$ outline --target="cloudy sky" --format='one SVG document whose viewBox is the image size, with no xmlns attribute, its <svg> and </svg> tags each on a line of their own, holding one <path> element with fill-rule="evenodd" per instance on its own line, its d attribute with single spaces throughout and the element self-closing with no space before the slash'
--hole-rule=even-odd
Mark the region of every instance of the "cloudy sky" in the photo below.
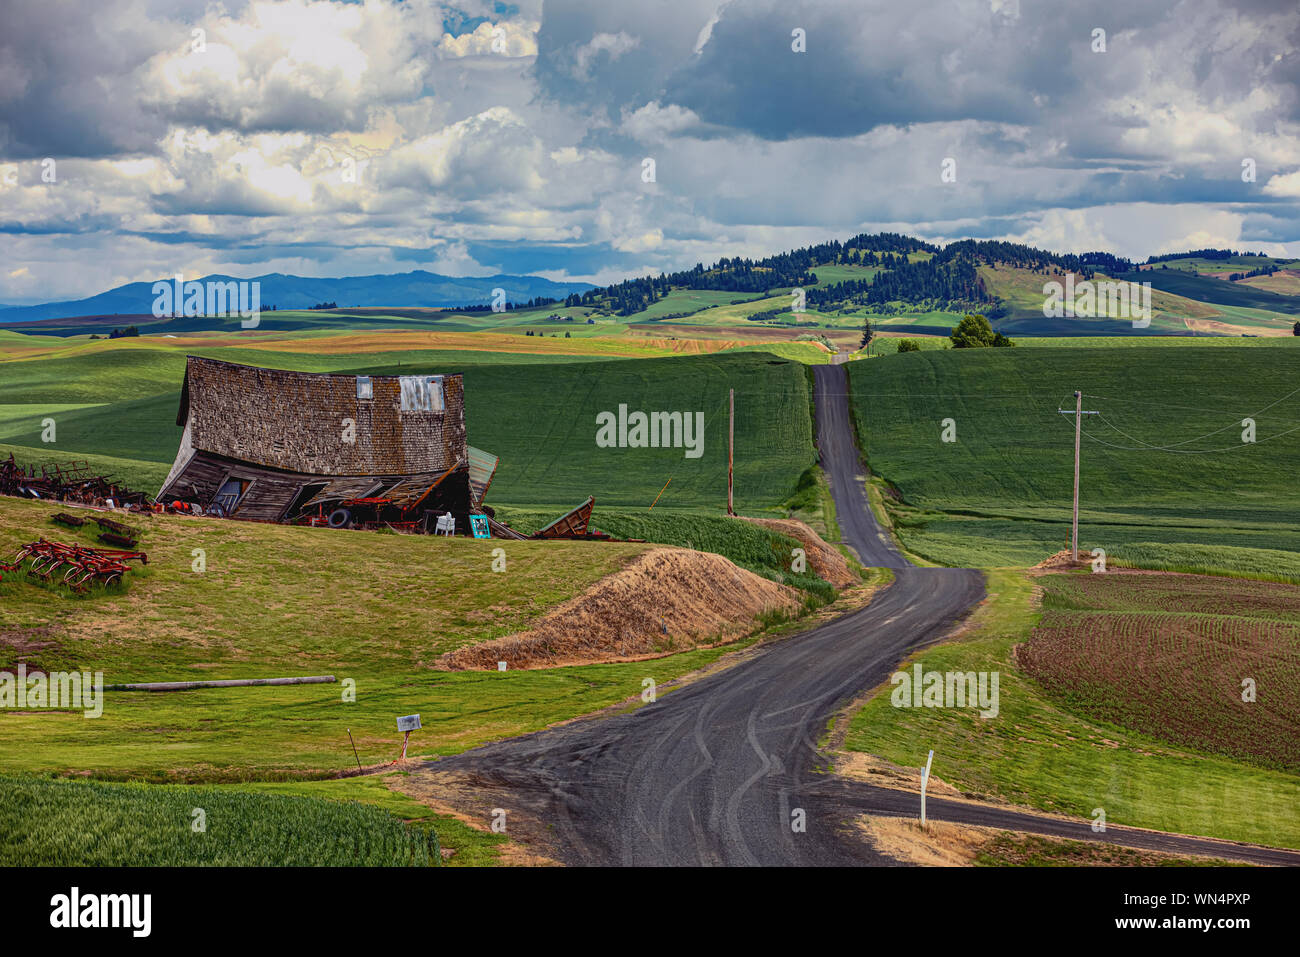
<svg viewBox="0 0 1300 957">
<path fill-rule="evenodd" d="M 424 269 L 453 274 L 529 273 L 602 282 L 734 255 L 758 255 L 863 231 L 897 230 L 941 242 L 969 236 L 1012 239 L 1064 251 L 1106 249 L 1133 256 L 1214 245 L 1300 255 L 1300 4 L 1295 0 L 910 0 L 904 3 L 869 0 L 527 0 L 517 3 L 308 0 L 0 0 L 0 304 L 78 297 L 131 281 L 183 273 L 344 275 Z"/>
</svg>

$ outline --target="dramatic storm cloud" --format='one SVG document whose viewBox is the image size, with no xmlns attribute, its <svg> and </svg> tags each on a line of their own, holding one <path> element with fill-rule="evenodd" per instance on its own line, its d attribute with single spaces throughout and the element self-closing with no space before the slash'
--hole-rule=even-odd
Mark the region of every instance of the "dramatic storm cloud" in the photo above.
<svg viewBox="0 0 1300 957">
<path fill-rule="evenodd" d="M 1101 248 L 1132 256 L 1212 245 L 1300 255 L 1300 7 L 1292 0 L 1082 0 L 1066 6 L 1027 0 L 918 0 L 905 4 L 849 0 L 658 0 L 636 4 L 589 0 L 439 3 L 432 0 L 147 1 L 5 0 L 0 15 L 0 303 L 63 298 L 178 272 L 350 274 L 427 269 L 464 274 L 522 272 L 605 281 L 737 254 L 756 255 L 860 231 L 899 230 L 940 241 L 970 236 L 1015 239 L 1070 252 Z"/>
</svg>

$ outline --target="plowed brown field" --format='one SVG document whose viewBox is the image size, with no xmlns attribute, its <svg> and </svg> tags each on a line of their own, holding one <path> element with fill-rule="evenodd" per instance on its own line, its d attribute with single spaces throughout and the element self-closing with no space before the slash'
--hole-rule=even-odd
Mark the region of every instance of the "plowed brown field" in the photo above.
<svg viewBox="0 0 1300 957">
<path fill-rule="evenodd" d="M 1044 615 L 1028 642 L 1016 648 L 1017 663 L 1049 691 L 1079 713 L 1139 731 L 1173 744 L 1289 770 L 1300 770 L 1300 588 L 1288 585 L 1205 576 L 1115 572 L 1101 574 L 1056 574 L 1042 577 Z"/>
</svg>

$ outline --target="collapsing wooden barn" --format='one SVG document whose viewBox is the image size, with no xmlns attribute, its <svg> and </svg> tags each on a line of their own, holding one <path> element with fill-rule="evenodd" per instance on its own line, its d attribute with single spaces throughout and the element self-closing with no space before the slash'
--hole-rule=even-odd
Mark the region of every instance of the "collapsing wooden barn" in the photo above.
<svg viewBox="0 0 1300 957">
<path fill-rule="evenodd" d="M 462 375 L 358 376 L 265 369 L 192 356 L 188 359 L 177 424 L 184 427 L 177 456 L 158 498 L 193 503 L 203 511 L 246 520 L 327 524 L 337 527 L 384 526 L 431 531 L 438 516 L 453 516 L 458 534 L 470 534 L 469 514 L 479 511 L 497 465 L 497 458 L 467 445 Z"/>
</svg>

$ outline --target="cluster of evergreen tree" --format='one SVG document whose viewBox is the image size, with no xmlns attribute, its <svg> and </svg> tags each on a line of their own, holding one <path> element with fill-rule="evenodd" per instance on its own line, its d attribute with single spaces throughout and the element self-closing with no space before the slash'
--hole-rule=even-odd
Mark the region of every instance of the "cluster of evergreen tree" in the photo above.
<svg viewBox="0 0 1300 957">
<path fill-rule="evenodd" d="M 1041 271 L 1056 269 L 1076 273 L 1089 280 L 1099 271 L 1109 275 L 1132 271 L 1134 267 L 1130 260 L 1104 252 L 1090 252 L 1082 254 L 1060 254 L 1023 244 L 984 240 L 963 240 L 950 244 L 934 257 L 942 262 L 965 258 L 972 260 L 977 265 L 992 265 L 1004 264 L 1019 268 Z"/>
<path fill-rule="evenodd" d="M 959 258 L 944 262 L 937 256 L 931 259 L 897 265 L 888 271 L 877 273 L 872 279 L 850 280 L 806 290 L 806 298 L 809 305 L 822 309 L 850 304 L 877 305 L 895 301 L 928 301 L 945 308 L 993 301 L 971 258 Z"/>
<path fill-rule="evenodd" d="M 772 289 L 805 287 L 808 304 L 820 309 L 848 306 L 876 306 L 891 302 L 926 302 L 940 308 L 963 308 L 994 301 L 977 272 L 977 267 L 1006 265 L 1043 272 L 1069 271 L 1089 280 L 1099 272 L 1114 276 L 1135 270 L 1132 260 L 1104 252 L 1059 254 L 1023 244 L 986 240 L 964 240 L 941 247 L 903 234 L 889 232 L 857 235 L 845 241 L 833 240 L 760 259 L 724 258 L 707 267 L 702 263 L 689 270 L 630 280 L 566 297 L 565 306 L 597 307 L 622 317 L 642 311 L 675 288 L 769 294 Z M 833 264 L 877 267 L 883 270 L 871 278 L 855 279 L 818 287 L 813 268 Z M 929 260 L 909 262 L 911 254 L 930 253 Z M 1205 249 L 1185 256 L 1219 252 Z"/>
<path fill-rule="evenodd" d="M 838 240 L 798 249 L 757 260 L 724 257 L 707 268 L 701 263 L 689 270 L 629 280 L 605 287 L 572 294 L 565 301 L 566 306 L 605 306 L 616 315 L 628 315 L 641 311 L 665 296 L 674 288 L 759 293 L 778 288 L 812 286 L 817 281 L 812 269 L 817 266 L 849 262 L 892 267 L 905 262 L 909 252 L 936 252 L 939 248 L 921 240 L 895 233 L 859 234 L 842 243 Z"/>
<path fill-rule="evenodd" d="M 1234 272 L 1229 275 L 1229 281 L 1237 281 L 1258 276 L 1269 276 L 1278 271 L 1278 267 L 1274 264 L 1269 264 L 1264 266 L 1258 267 L 1245 272 Z"/>
<path fill-rule="evenodd" d="M 667 295 L 674 287 L 701 290 L 764 293 L 769 289 L 815 283 L 817 277 L 808 270 L 803 257 L 797 251 L 755 261 L 741 258 L 723 258 L 707 269 L 700 263 L 690 270 L 626 280 L 607 287 L 570 295 L 565 302 L 566 306 L 603 306 L 617 315 L 628 315 L 641 311 Z"/>
<path fill-rule="evenodd" d="M 137 337 L 141 334 L 135 324 L 121 329 L 115 327 L 110 333 L 108 339 L 115 339 L 127 337 Z"/>
<path fill-rule="evenodd" d="M 503 311 L 510 311 L 543 308 L 554 305 L 560 301 L 556 298 L 539 296 L 539 297 L 529 299 L 526 303 L 518 304 L 508 301 L 504 304 Z M 491 304 L 471 304 L 458 307 L 454 307 L 454 311 L 468 313 L 481 313 L 493 311 Z"/>
<path fill-rule="evenodd" d="M 1226 260 L 1235 257 L 1266 257 L 1266 253 L 1260 252 L 1253 253 L 1248 251 L 1240 252 L 1228 249 L 1207 248 L 1182 252 L 1149 256 L 1146 263 L 1151 264 L 1186 258 L 1195 258 L 1216 261 Z"/>
<path fill-rule="evenodd" d="M 933 254 L 938 253 L 941 247 L 900 233 L 883 232 L 872 234 L 860 234 L 851 238 L 844 243 L 844 248 L 899 253 L 905 256 L 910 253 L 927 252 Z"/>
</svg>

